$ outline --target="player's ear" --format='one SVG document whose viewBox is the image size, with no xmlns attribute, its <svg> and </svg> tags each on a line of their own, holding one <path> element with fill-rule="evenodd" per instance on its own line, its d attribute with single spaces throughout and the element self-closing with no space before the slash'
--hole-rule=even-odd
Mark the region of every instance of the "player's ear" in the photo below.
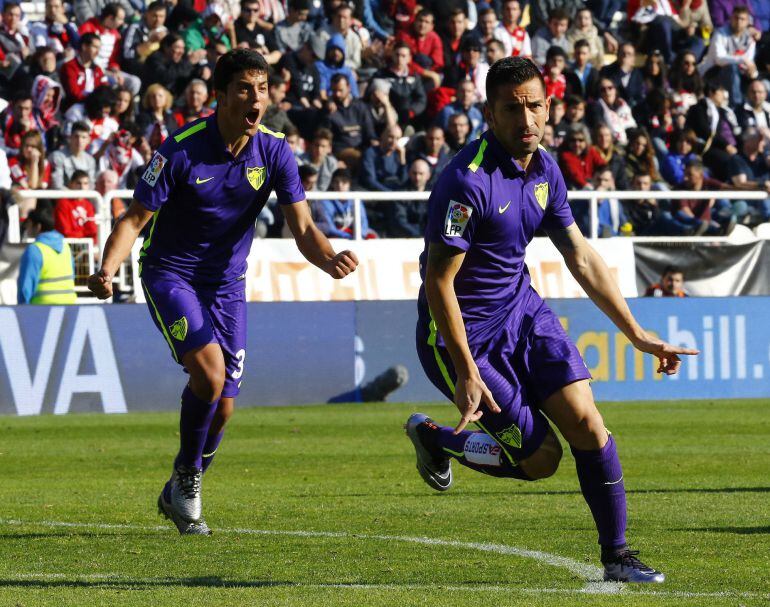
<svg viewBox="0 0 770 607">
<path fill-rule="evenodd" d="M 545 110 L 546 116 L 550 116 L 550 114 L 551 96 L 547 95 L 545 97 Z"/>
<path fill-rule="evenodd" d="M 494 121 L 492 112 L 490 106 L 489 99 L 483 104 L 483 111 L 485 120 L 490 129 L 494 127 Z"/>
</svg>

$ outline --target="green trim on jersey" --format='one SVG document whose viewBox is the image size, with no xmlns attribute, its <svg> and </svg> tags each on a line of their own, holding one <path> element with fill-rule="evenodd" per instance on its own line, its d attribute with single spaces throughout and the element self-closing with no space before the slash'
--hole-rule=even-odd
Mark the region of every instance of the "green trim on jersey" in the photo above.
<svg viewBox="0 0 770 607">
<path fill-rule="evenodd" d="M 157 219 L 159 215 L 160 209 L 154 212 L 150 229 L 147 239 L 144 242 L 140 251 L 140 256 L 139 262 L 146 255 L 146 251 L 151 244 L 152 238 L 156 225 Z"/>
<path fill-rule="evenodd" d="M 464 452 L 457 452 L 450 449 L 446 447 L 442 447 L 443 451 L 444 451 L 456 457 L 464 457 Z"/>
<path fill-rule="evenodd" d="M 261 123 L 258 127 L 258 130 L 263 133 L 281 139 L 285 138 L 285 134 L 281 132 L 276 132 L 271 130 L 264 126 Z"/>
<path fill-rule="evenodd" d="M 431 317 L 429 327 L 430 333 L 428 339 L 428 343 L 433 349 L 434 354 L 438 367 L 452 394 L 455 394 L 455 387 L 448 370 L 442 358 L 437 346 L 437 340 L 438 332 L 436 324 L 431 312 L 429 310 Z"/>
<path fill-rule="evenodd" d="M 206 128 L 207 122 L 206 120 L 202 120 L 202 121 L 194 125 L 178 134 L 174 136 L 174 140 L 179 143 L 190 136 Z"/>
<path fill-rule="evenodd" d="M 175 362 L 179 363 L 179 359 L 176 352 L 170 337 L 165 327 L 165 325 L 154 302 L 146 285 L 143 284 L 144 291 L 147 299 L 150 303 L 153 309 L 164 336 L 172 352 Z"/>
<path fill-rule="evenodd" d="M 475 173 L 478 169 L 483 161 L 483 157 L 488 143 L 486 139 L 482 139 L 479 149 L 475 156 L 471 162 L 468 166 L 471 171 Z"/>
</svg>

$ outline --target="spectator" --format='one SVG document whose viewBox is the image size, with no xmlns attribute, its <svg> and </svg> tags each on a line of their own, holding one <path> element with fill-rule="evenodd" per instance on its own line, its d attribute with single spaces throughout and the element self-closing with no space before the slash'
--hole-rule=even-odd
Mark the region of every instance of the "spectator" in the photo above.
<svg viewBox="0 0 770 607">
<path fill-rule="evenodd" d="M 687 296 L 683 289 L 684 281 L 684 274 L 682 269 L 677 266 L 670 265 L 665 267 L 662 273 L 660 282 L 652 285 L 647 288 L 644 295 L 646 297 L 685 297 Z"/>
<path fill-rule="evenodd" d="M 51 166 L 47 159 L 41 135 L 38 131 L 29 131 L 22 137 L 19 155 L 8 160 L 13 186 L 22 190 L 28 189 L 32 190 L 47 189 L 51 181 Z"/>
<path fill-rule="evenodd" d="M 599 98 L 589 105 L 588 123 L 595 128 L 600 123 L 606 124 L 612 131 L 614 140 L 621 146 L 625 146 L 628 141 L 626 131 L 631 128 L 636 128 L 637 124 L 635 120 L 631 109 L 624 99 L 619 96 L 615 83 L 609 78 L 602 78 L 599 82 Z"/>
<path fill-rule="evenodd" d="M 760 80 L 754 80 L 747 86 L 746 96 L 746 100 L 743 105 L 737 107 L 736 114 L 740 127 L 744 129 L 752 127 L 757 128 L 763 135 L 765 139 L 770 140 L 770 103 L 767 102 L 767 89 L 764 83 Z"/>
<path fill-rule="evenodd" d="M 491 42 L 496 39 L 495 32 L 498 26 L 498 18 L 494 9 L 489 7 L 480 11 L 478 15 L 478 22 L 476 28 L 470 33 L 486 50 Z"/>
<path fill-rule="evenodd" d="M 576 14 L 574 22 L 567 32 L 566 37 L 569 44 L 565 49 L 575 48 L 575 44 L 581 40 L 585 40 L 588 46 L 588 62 L 596 66 L 604 66 L 604 43 L 602 37 L 593 22 L 593 16 L 590 8 L 581 8 Z"/>
<path fill-rule="evenodd" d="M 160 42 L 168 33 L 165 23 L 167 15 L 167 7 L 161 0 L 155 0 L 149 4 L 141 19 L 129 25 L 126 31 L 122 46 L 123 59 L 122 66 L 125 70 L 135 75 L 141 75 L 144 63 L 148 56 L 160 48 Z"/>
<path fill-rule="evenodd" d="M 224 12 L 220 5 L 209 3 L 202 13 L 191 22 L 180 32 L 191 62 L 210 45 L 219 44 L 223 45 L 226 50 L 231 50 L 232 46 L 230 39 L 225 29 L 223 21 Z"/>
<path fill-rule="evenodd" d="M 138 171 L 144 167 L 146 161 L 135 146 L 141 136 L 140 129 L 137 125 L 130 125 L 129 129 L 122 129 L 113 134 L 98 160 L 98 168 L 99 172 L 110 170 L 116 172 L 118 180 L 117 189 L 132 189 L 136 184 Z"/>
<path fill-rule="evenodd" d="M 277 24 L 274 30 L 278 50 L 284 53 L 291 51 L 296 51 L 309 41 L 313 30 L 312 26 L 308 22 L 308 17 L 311 6 L 310 0 L 289 0 L 288 7 L 288 14 L 286 19 Z"/>
<path fill-rule="evenodd" d="M 82 122 L 76 122 L 72 127 L 65 148 L 53 152 L 50 156 L 50 162 L 52 167 L 51 180 L 51 188 L 56 189 L 62 189 L 69 183 L 76 171 L 85 173 L 91 183 L 95 182 L 96 168 L 96 162 L 92 155 L 86 151 L 91 141 L 89 126 Z"/>
<path fill-rule="evenodd" d="M 467 116 L 463 113 L 458 113 L 451 116 L 449 119 L 446 131 L 447 134 L 446 141 L 453 156 L 463 148 L 469 141 L 469 137 L 471 130 L 470 122 Z"/>
<path fill-rule="evenodd" d="M 546 61 L 546 56 L 548 49 L 552 46 L 558 46 L 563 49 L 572 47 L 566 37 L 566 33 L 568 28 L 569 16 L 566 10 L 559 8 L 554 8 L 549 13 L 547 25 L 537 30 L 532 39 L 532 56 L 535 62 L 540 66 L 544 66 Z"/>
<path fill-rule="evenodd" d="M 280 60 L 282 55 L 274 35 L 274 24 L 264 20 L 260 15 L 260 0 L 242 0 L 240 16 L 234 22 L 235 41 L 236 45 L 247 44 L 261 53 L 265 58 L 269 65 L 276 65 Z"/>
<path fill-rule="evenodd" d="M 142 108 L 137 117 L 137 125 L 140 129 L 140 133 L 148 140 L 151 148 L 155 151 L 174 132 L 180 127 L 174 113 L 171 109 L 173 105 L 173 98 L 168 90 L 161 85 L 156 83 L 149 86 L 142 97 Z"/>
<path fill-rule="evenodd" d="M 566 95 L 577 95 L 585 99 L 596 97 L 599 77 L 599 68 L 602 64 L 593 65 L 590 60 L 590 46 L 588 42 L 582 39 L 575 42 L 574 47 L 574 61 L 571 67 L 565 72 L 566 84 Z"/>
<path fill-rule="evenodd" d="M 387 215 L 388 221 L 387 236 L 394 238 L 422 238 L 427 222 L 427 201 L 404 200 L 406 201 L 391 202 L 387 208 Z M 424 160 L 417 157 L 409 166 L 407 183 L 405 187 L 406 191 L 421 192 L 428 191 L 432 178 L 430 165 Z"/>
<path fill-rule="evenodd" d="M 687 51 L 680 54 L 675 61 L 672 68 L 669 73 L 669 82 L 674 94 L 674 100 L 678 112 L 684 114 L 702 97 L 704 90 L 704 82 L 697 68 L 697 60 L 696 55 L 691 52 Z"/>
<path fill-rule="evenodd" d="M 359 70 L 362 65 L 362 55 L 363 44 L 359 34 L 352 28 L 353 18 L 353 12 L 349 4 L 340 3 L 333 10 L 331 22 L 313 33 L 311 37 L 313 48 L 323 52 L 331 38 L 338 34 L 343 40 L 343 50 L 345 57 L 345 66 L 354 71 Z"/>
<path fill-rule="evenodd" d="M 737 215 L 733 210 L 733 206 L 727 199 L 678 199 L 674 201 L 674 217 L 681 222 L 694 228 L 694 235 L 729 235 L 732 231 L 737 222 Z M 681 189 L 691 191 L 717 191 L 731 189 L 728 185 L 720 181 L 704 176 L 703 164 L 696 160 L 689 163 L 686 167 Z M 744 214 L 748 209 L 739 209 Z"/>
<path fill-rule="evenodd" d="M 397 34 L 396 40 L 405 42 L 410 48 L 412 55 L 411 71 L 429 81 L 436 88 L 441 85 L 441 75 L 444 69 L 443 46 L 441 39 L 434 30 L 434 14 L 428 10 L 424 9 L 418 12 L 412 26 L 409 31 L 402 31 Z"/>
<path fill-rule="evenodd" d="M 570 130 L 561 148 L 559 156 L 559 164 L 568 189 L 594 189 L 591 180 L 596 168 L 604 166 L 605 162 L 596 150 L 589 143 L 586 127 L 577 126 Z"/>
<path fill-rule="evenodd" d="M 173 112 L 175 121 L 178 127 L 181 127 L 188 123 L 201 118 L 205 118 L 213 114 L 214 110 L 206 105 L 208 100 L 209 94 L 206 83 L 200 79 L 193 79 L 188 84 L 185 90 L 184 97 L 184 104 Z M 271 127 L 270 122 L 265 120 L 270 108 L 268 108 L 262 121 L 263 124 L 272 130 L 283 131 L 283 128 L 278 129 Z"/>
<path fill-rule="evenodd" d="M 364 154 L 362 161 L 361 182 L 364 187 L 373 191 L 397 191 L 403 188 L 407 178 L 406 155 L 405 149 L 398 144 L 402 136 L 401 126 L 396 125 L 385 130 L 380 139 L 379 146 L 370 147 Z"/>
<path fill-rule="evenodd" d="M 541 144 L 547 153 L 558 163 L 558 146 L 556 145 L 553 125 L 546 123 L 544 126 Z"/>
<path fill-rule="evenodd" d="M 669 64 L 673 59 L 675 51 L 674 42 L 674 32 L 681 32 L 683 24 L 676 9 L 669 0 L 657 0 L 653 2 L 637 0 L 629 0 L 628 9 L 628 16 L 632 26 L 633 37 L 643 51 L 649 52 L 654 48 L 660 51 Z"/>
<path fill-rule="evenodd" d="M 62 88 L 59 83 L 45 76 L 40 75 L 35 78 L 32 84 L 33 116 L 38 130 L 45 136 L 46 149 L 55 149 L 59 147 L 60 133 L 59 110 L 62 99 Z"/>
<path fill-rule="evenodd" d="M 67 16 L 63 0 L 45 0 L 44 21 L 33 22 L 29 25 L 30 47 L 32 51 L 45 47 L 50 48 L 56 55 L 58 59 L 65 60 L 71 58 L 79 41 L 79 34 L 76 26 Z"/>
<path fill-rule="evenodd" d="M 453 88 L 458 88 L 460 82 L 467 80 L 474 84 L 476 93 L 475 97 L 482 102 L 486 100 L 486 79 L 489 66 L 482 58 L 482 49 L 479 43 L 471 37 L 466 37 L 460 45 L 461 60 L 446 68 L 444 77 L 443 86 Z"/>
<path fill-rule="evenodd" d="M 54 218 L 50 208 L 42 207 L 31 212 L 25 223 L 25 229 L 28 236 L 36 240 L 25 249 L 21 257 L 17 285 L 17 304 L 63 305 L 76 303 L 76 297 L 74 281 L 74 266 L 71 250 L 61 234 L 55 230 Z"/>
<path fill-rule="evenodd" d="M 357 203 L 359 204 L 361 235 L 365 240 L 376 238 L 377 234 L 369 228 L 366 210 L 365 206 L 358 201 L 351 199 L 325 199 L 313 203 L 313 214 L 318 228 L 329 238 L 353 239 L 355 226 L 354 208 Z M 348 169 L 336 169 L 331 179 L 331 190 L 337 192 L 347 192 L 351 190 L 352 176 Z"/>
<path fill-rule="evenodd" d="M 725 180 L 728 178 L 727 169 L 731 155 L 737 154 L 737 142 L 734 129 L 737 125 L 737 120 L 727 106 L 728 95 L 723 85 L 717 82 L 707 84 L 704 98 L 691 107 L 687 114 L 686 125 L 695 132 L 703 149 L 703 162 L 717 179 Z"/>
<path fill-rule="evenodd" d="M 416 159 L 424 160 L 430 168 L 429 185 L 428 189 L 430 189 L 436 181 L 441 172 L 449 163 L 453 155 L 446 143 L 444 132 L 441 127 L 435 125 L 428 128 L 424 135 L 415 138 L 410 153 L 410 158 L 412 165 Z"/>
<path fill-rule="evenodd" d="M 656 49 L 649 53 L 641 70 L 646 94 L 654 90 L 665 92 L 669 90 L 669 84 L 667 78 L 667 67 L 663 55 Z"/>
<path fill-rule="evenodd" d="M 94 33 L 98 35 L 101 43 L 100 51 L 94 61 L 104 72 L 112 84 L 124 85 L 137 95 L 142 84 L 138 77 L 122 71 L 119 63 L 121 43 L 121 36 L 119 32 L 125 21 L 126 11 L 124 7 L 118 3 L 112 2 L 105 5 L 98 17 L 93 17 L 80 26 L 79 31 L 81 37 L 87 33 Z"/>
<path fill-rule="evenodd" d="M 684 171 L 687 164 L 698 159 L 694 151 L 697 140 L 695 133 L 690 129 L 676 131 L 671 138 L 671 151 L 665 156 L 661 166 L 661 173 L 664 179 L 670 184 L 674 186 L 680 186 L 684 179 Z"/>
<path fill-rule="evenodd" d="M 32 90 L 34 80 L 39 76 L 44 76 L 53 81 L 59 85 L 61 80 L 57 67 L 57 61 L 55 53 L 49 47 L 40 47 L 30 56 L 27 62 L 16 71 L 10 85 L 13 90 L 19 90 L 28 91 Z"/>
<path fill-rule="evenodd" d="M 317 68 L 311 46 L 308 42 L 298 50 L 285 55 L 279 64 L 279 68 L 289 73 L 290 88 L 287 92 L 287 99 L 295 110 L 301 110 L 313 107 L 320 109 L 322 105 L 320 98 L 320 75 Z M 288 113 L 293 122 L 298 122 L 294 115 Z"/>
<path fill-rule="evenodd" d="M 80 120 L 87 124 L 91 132 L 91 142 L 88 149 L 89 153 L 96 155 L 113 133 L 119 129 L 119 123 L 111 116 L 116 98 L 114 91 L 109 86 L 99 86 L 86 99 L 84 103 L 72 106 L 65 114 L 68 126 Z"/>
<path fill-rule="evenodd" d="M 137 113 L 134 101 L 134 97 L 129 89 L 122 87 L 118 87 L 115 91 L 115 102 L 113 108 L 113 116 L 120 126 L 135 122 Z"/>
<path fill-rule="evenodd" d="M 76 57 L 64 63 L 61 68 L 61 80 L 65 95 L 63 110 L 66 110 L 74 104 L 83 102 L 88 95 L 97 87 L 109 84 L 102 68 L 95 63 L 95 59 L 99 55 L 102 44 L 99 37 L 96 33 L 86 33 L 80 39 L 80 48 Z"/>
<path fill-rule="evenodd" d="M 490 41 L 487 45 L 485 55 L 486 61 L 489 66 L 493 65 L 496 61 L 505 57 L 504 45 L 500 41 L 495 39 Z"/>
<path fill-rule="evenodd" d="M 728 172 L 732 185 L 739 189 L 764 190 L 770 194 L 770 158 L 766 150 L 766 140 L 756 128 L 750 127 L 743 133 L 741 149 L 739 153 L 731 157 Z M 766 198 L 760 201 L 753 201 L 747 203 L 751 210 L 744 218 L 744 223 L 757 224 L 770 220 L 770 198 Z"/>
<path fill-rule="evenodd" d="M 630 43 L 624 43 L 620 45 L 617 60 L 611 64 L 602 68 L 600 72 L 600 78 L 609 78 L 617 88 L 618 95 L 632 107 L 643 100 L 645 94 L 643 77 L 641 71 L 635 67 L 636 59 L 636 53 L 634 45 Z"/>
<path fill-rule="evenodd" d="M 334 154 L 339 160 L 343 160 L 348 167 L 355 171 L 353 167 L 357 168 L 364 148 L 376 142 L 373 120 L 369 108 L 363 101 L 352 98 L 348 78 L 343 74 L 337 74 L 332 77 L 331 96 L 328 113 L 320 124 L 330 130 L 333 136 L 333 148 Z"/>
<path fill-rule="evenodd" d="M 373 79 L 367 88 L 368 102 L 374 123 L 375 131 L 378 137 L 382 134 L 383 130 L 389 126 L 397 124 L 399 120 L 398 114 L 390 99 L 390 94 L 393 84 L 390 80 L 382 79 Z M 421 84 L 420 79 L 412 77 L 412 81 Z"/>
<path fill-rule="evenodd" d="M 435 122 L 443 129 L 447 129 L 450 117 L 459 113 L 465 114 L 468 118 L 471 128 L 469 136 L 471 140 L 478 138 L 481 134 L 485 125 L 484 117 L 481 111 L 476 104 L 476 88 L 471 80 L 465 80 L 458 84 L 456 99 L 453 103 L 446 105 L 439 114 Z"/>
<path fill-rule="evenodd" d="M 626 173 L 627 181 L 631 181 L 636 174 L 645 174 L 650 176 L 653 182 L 653 189 L 669 189 L 660 183 L 659 167 L 649 135 L 644 128 L 637 128 L 628 132 L 628 144 L 626 150 Z"/>
<path fill-rule="evenodd" d="M 597 202 L 598 236 L 604 238 L 622 235 L 631 235 L 633 228 L 626 215 L 624 207 L 617 198 L 600 198 Z M 593 183 L 596 191 L 614 192 L 616 188 L 611 170 L 605 166 L 601 166 L 595 171 Z"/>
<path fill-rule="evenodd" d="M 535 31 L 548 25 L 553 10 L 557 8 L 563 12 L 567 20 L 573 20 L 578 10 L 585 5 L 585 0 L 529 0 L 530 10 L 530 25 L 529 27 L 530 31 Z"/>
<path fill-rule="evenodd" d="M 100 13 L 109 2 L 106 0 L 73 0 L 72 5 L 72 10 L 77 23 L 82 24 L 86 22 L 90 19 L 100 14 Z M 120 0 L 120 4 L 126 12 L 126 18 L 133 19 L 135 12 L 133 3 L 137 0 Z"/>
<path fill-rule="evenodd" d="M 728 25 L 736 8 L 741 7 L 745 7 L 748 11 L 749 16 L 753 25 L 750 28 L 752 36 L 758 40 L 761 29 L 757 23 L 756 14 L 753 4 L 751 0 L 709 0 L 709 9 L 715 29 Z"/>
<path fill-rule="evenodd" d="M 623 152 L 615 143 L 611 129 L 605 123 L 601 123 L 594 129 L 593 146 L 604 162 L 611 170 L 616 187 L 620 190 L 624 190 L 628 189 L 628 183 L 626 179 L 625 164 L 625 157 Z"/>
<path fill-rule="evenodd" d="M 5 2 L 2 11 L 2 25 L 0 25 L 0 50 L 4 55 L 3 59 L 10 60 L 18 67 L 22 61 L 26 59 L 30 53 L 30 40 L 26 33 L 26 29 L 22 25 L 22 11 L 20 5 L 14 2 Z"/>
<path fill-rule="evenodd" d="M 756 43 L 749 29 L 750 14 L 746 6 L 737 6 L 733 11 L 729 24 L 719 28 L 715 31 L 705 57 L 700 67 L 701 74 L 705 74 L 712 68 L 716 68 L 718 80 L 729 93 L 733 103 L 739 105 L 743 103 L 743 95 L 741 85 L 742 76 L 754 80 L 758 75 L 757 67 L 754 62 L 756 47 Z"/>
<path fill-rule="evenodd" d="M 463 8 L 456 8 L 451 11 L 449 16 L 445 33 L 441 36 L 444 55 L 444 66 L 451 66 L 458 63 L 461 59 L 461 42 L 466 38 L 471 38 L 481 53 L 483 45 L 479 38 L 468 33 L 468 20 L 466 12 Z"/>
<path fill-rule="evenodd" d="M 338 167 L 338 160 L 331 154 L 333 137 L 331 131 L 325 128 L 319 128 L 315 133 L 309 147 L 309 151 L 303 154 L 300 158 L 302 165 L 312 165 L 317 171 L 317 189 L 324 191 L 328 190 L 334 174 Z"/>
<path fill-rule="evenodd" d="M 632 226 L 634 235 L 643 236 L 682 235 L 691 234 L 693 229 L 673 219 L 671 213 L 657 200 L 652 198 L 642 199 L 624 201 L 626 213 Z M 652 180 L 648 174 L 638 174 L 633 177 L 631 189 L 639 191 L 651 191 Z"/>
<path fill-rule="evenodd" d="M 278 74 L 273 74 L 269 76 L 268 87 L 268 93 L 270 100 L 270 104 L 265 111 L 261 123 L 271 130 L 278 132 L 284 132 L 290 126 L 294 126 L 286 111 L 291 109 L 291 104 L 286 100 L 287 86 L 286 82 L 282 76 Z M 188 91 L 193 83 L 198 82 L 202 84 L 207 96 L 209 95 L 204 81 L 193 80 L 188 87 Z M 194 93 L 198 102 L 200 99 L 201 87 Z M 201 111 L 212 112 L 211 108 L 202 108 Z"/>
<path fill-rule="evenodd" d="M 55 229 L 66 238 L 91 238 L 96 245 L 98 229 L 95 219 L 95 212 L 92 202 L 85 198 L 63 198 L 56 201 L 54 211 Z M 91 190 L 91 182 L 86 171 L 76 170 L 69 179 L 67 187 L 71 190 Z"/>
<path fill-rule="evenodd" d="M 383 80 L 389 82 L 389 100 L 396 112 L 400 123 L 405 124 L 425 111 L 427 104 L 427 98 L 421 78 L 415 76 L 412 70 L 412 53 L 409 45 L 404 42 L 398 42 L 394 45 L 388 68 L 378 71 L 374 77 L 373 84 L 378 87 L 377 82 Z"/>
<path fill-rule="evenodd" d="M 3 113 L 2 123 L 4 148 L 9 157 L 17 155 L 21 146 L 22 137 L 27 133 L 31 131 L 36 131 L 38 127 L 35 121 L 33 111 L 33 101 L 29 92 L 19 91 L 14 96 L 11 105 Z"/>
<path fill-rule="evenodd" d="M 320 96 L 322 100 L 327 99 L 330 92 L 332 77 L 338 74 L 344 75 L 350 84 L 350 93 L 355 100 L 360 96 L 355 74 L 345 64 L 345 43 L 343 37 L 338 34 L 334 34 L 329 40 L 326 46 L 325 56 L 323 61 L 316 61 L 316 68 L 320 78 L 319 82 Z"/>
<path fill-rule="evenodd" d="M 142 80 L 142 86 L 146 89 L 150 84 L 158 83 L 162 85 L 175 96 L 182 94 L 190 79 L 194 78 L 194 68 L 185 55 L 185 46 L 181 37 L 176 34 L 170 33 L 161 40 L 159 49 L 151 54 L 145 61 Z"/>
<path fill-rule="evenodd" d="M 551 46 L 546 54 L 546 62 L 543 75 L 546 88 L 546 97 L 564 99 L 566 92 L 566 79 L 564 74 L 567 58 L 566 52 L 560 46 Z"/>
</svg>

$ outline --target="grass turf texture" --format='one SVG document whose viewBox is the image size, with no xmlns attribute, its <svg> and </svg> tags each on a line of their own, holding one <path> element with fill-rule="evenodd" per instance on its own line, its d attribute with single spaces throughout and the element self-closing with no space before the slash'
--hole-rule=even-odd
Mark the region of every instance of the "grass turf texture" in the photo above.
<svg viewBox="0 0 770 607">
<path fill-rule="evenodd" d="M 568 557 L 583 564 L 598 565 L 596 532 L 577 485 L 573 461 L 567 450 L 559 472 L 552 478 L 532 484 L 486 477 L 455 464 L 455 487 L 445 495 L 432 492 L 415 472 L 413 448 L 400 428 L 410 412 L 419 409 L 448 424 L 458 417 L 451 405 L 344 405 L 291 408 L 240 409 L 203 484 L 204 509 L 214 537 L 181 537 L 155 514 L 155 499 L 167 476 L 178 438 L 174 414 L 80 415 L 1 419 L 0 606 L 167 605 L 445 605 L 480 604 L 544 606 L 585 605 L 642 606 L 767 605 L 770 600 L 769 401 L 692 402 L 607 404 L 600 407 L 619 444 L 629 496 L 630 539 L 645 560 L 668 574 L 664 586 L 624 587 L 620 596 L 586 593 L 586 579 L 563 568 L 516 555 L 353 536 L 406 536 L 501 544 Z M 343 533 L 341 537 L 312 537 L 235 532 L 239 529 Z M 68 528 L 55 522 L 86 524 Z"/>
</svg>

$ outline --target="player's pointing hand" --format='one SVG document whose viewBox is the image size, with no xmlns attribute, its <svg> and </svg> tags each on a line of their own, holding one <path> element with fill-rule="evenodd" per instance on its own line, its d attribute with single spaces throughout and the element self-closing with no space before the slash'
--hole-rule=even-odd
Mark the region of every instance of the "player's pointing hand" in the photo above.
<svg viewBox="0 0 770 607">
<path fill-rule="evenodd" d="M 458 377 L 455 392 L 455 403 L 461 414 L 461 419 L 454 431 L 455 435 L 459 434 L 469 423 L 478 421 L 482 417 L 483 413 L 479 408 L 482 402 L 494 413 L 500 413 L 500 408 L 496 403 L 490 391 L 478 375 L 471 377 L 466 378 Z"/>
<path fill-rule="evenodd" d="M 331 259 L 327 261 L 323 269 L 333 278 L 338 279 L 343 278 L 354 271 L 359 263 L 356 254 L 348 249 L 337 254 Z"/>
<path fill-rule="evenodd" d="M 700 354 L 698 350 L 680 347 L 672 345 L 650 336 L 649 334 L 645 334 L 645 336 L 634 344 L 636 348 L 644 352 L 652 354 L 659 359 L 658 373 L 664 373 L 667 375 L 673 375 L 677 373 L 681 365 L 681 360 L 679 355 L 695 355 Z"/>
<path fill-rule="evenodd" d="M 107 299 L 113 295 L 112 288 L 112 278 L 109 273 L 102 269 L 89 276 L 87 283 L 89 290 L 99 299 Z"/>
</svg>

